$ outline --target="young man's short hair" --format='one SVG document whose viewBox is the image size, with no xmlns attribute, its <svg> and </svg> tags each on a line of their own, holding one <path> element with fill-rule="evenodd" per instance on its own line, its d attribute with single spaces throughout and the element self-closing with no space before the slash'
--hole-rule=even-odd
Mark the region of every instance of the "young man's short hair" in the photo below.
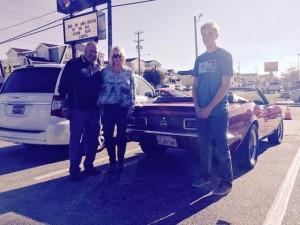
<svg viewBox="0 0 300 225">
<path fill-rule="evenodd" d="M 214 22 L 212 21 L 208 21 L 210 22 L 206 22 L 206 23 L 202 25 L 201 30 L 201 31 L 206 28 L 211 28 L 215 30 L 217 34 L 219 33 L 219 29 L 218 25 Z"/>
</svg>

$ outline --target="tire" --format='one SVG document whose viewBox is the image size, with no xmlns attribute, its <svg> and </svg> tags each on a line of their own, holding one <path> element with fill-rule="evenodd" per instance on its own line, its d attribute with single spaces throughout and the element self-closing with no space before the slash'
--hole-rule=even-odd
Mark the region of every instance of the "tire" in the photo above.
<svg viewBox="0 0 300 225">
<path fill-rule="evenodd" d="M 238 150 L 238 160 L 241 167 L 248 170 L 253 169 L 256 165 L 259 153 L 259 146 L 258 129 L 257 125 L 253 124 L 248 131 L 247 135 L 246 136 Z"/>
<path fill-rule="evenodd" d="M 105 144 L 104 134 L 103 130 L 103 126 L 101 126 L 100 131 L 100 133 L 98 137 L 98 145 L 97 152 L 101 152 L 106 147 Z"/>
<path fill-rule="evenodd" d="M 269 143 L 277 145 L 281 143 L 283 138 L 283 133 L 284 129 L 283 125 L 283 121 L 281 120 L 277 128 L 273 133 L 268 136 L 268 141 Z"/>
<path fill-rule="evenodd" d="M 167 149 L 167 147 L 161 146 L 148 142 L 140 142 L 140 144 L 142 151 L 146 154 L 150 156 L 160 156 L 165 154 Z"/>
</svg>

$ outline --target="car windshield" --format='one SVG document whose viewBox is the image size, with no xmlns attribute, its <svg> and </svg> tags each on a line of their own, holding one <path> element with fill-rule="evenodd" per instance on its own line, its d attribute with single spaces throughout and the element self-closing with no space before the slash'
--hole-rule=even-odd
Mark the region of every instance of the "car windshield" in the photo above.
<svg viewBox="0 0 300 225">
<path fill-rule="evenodd" d="M 187 97 L 188 95 L 182 92 L 183 91 L 173 90 L 169 90 L 169 93 L 175 97 Z"/>
<path fill-rule="evenodd" d="M 16 70 L 11 74 L 1 90 L 1 93 L 15 93 L 19 92 L 26 93 L 53 93 L 55 88 L 56 83 L 59 73 L 61 69 L 59 68 L 40 67 L 40 68 L 35 67 L 33 68 L 25 68 Z"/>
<path fill-rule="evenodd" d="M 267 104 L 268 102 L 267 100 L 262 98 L 262 97 L 256 90 L 252 91 L 249 91 L 245 92 L 244 90 L 240 89 L 231 88 L 229 92 L 228 99 L 230 103 L 237 102 L 241 103 L 243 102 L 252 101 L 260 105 Z M 234 97 L 230 96 L 233 95 Z"/>
</svg>

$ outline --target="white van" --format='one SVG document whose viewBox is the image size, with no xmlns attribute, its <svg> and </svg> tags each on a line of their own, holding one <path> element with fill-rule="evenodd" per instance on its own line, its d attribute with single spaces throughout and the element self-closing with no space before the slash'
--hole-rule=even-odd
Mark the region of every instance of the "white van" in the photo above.
<svg viewBox="0 0 300 225">
<path fill-rule="evenodd" d="M 68 145 L 69 141 L 69 121 L 63 117 L 60 101 L 60 97 L 58 93 L 58 86 L 64 65 L 56 64 L 41 64 L 39 65 L 33 65 L 15 69 L 5 82 L 0 92 L 0 140 L 4 141 L 27 144 L 34 145 Z M 140 75 L 135 75 L 137 86 L 137 94 L 136 99 L 140 104 L 151 100 L 155 95 L 154 88 L 144 79 Z M 104 147 L 103 135 L 99 134 L 100 149 Z"/>
</svg>

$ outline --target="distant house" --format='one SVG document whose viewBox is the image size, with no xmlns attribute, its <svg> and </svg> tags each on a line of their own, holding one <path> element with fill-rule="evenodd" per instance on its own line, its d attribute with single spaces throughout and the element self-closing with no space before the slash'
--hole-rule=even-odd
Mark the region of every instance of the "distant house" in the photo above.
<svg viewBox="0 0 300 225">
<path fill-rule="evenodd" d="M 186 70 L 178 71 L 177 74 L 182 75 L 191 75 L 192 73 L 192 69 L 190 70 Z"/>
<path fill-rule="evenodd" d="M 140 74 L 143 74 L 144 71 L 148 69 L 161 69 L 161 63 L 155 60 L 151 60 L 145 61 L 141 59 L 140 60 L 140 66 L 139 63 L 139 59 L 137 58 L 130 58 L 126 59 L 126 65 L 131 68 L 134 72 L 134 73 L 139 74 L 139 70 L 140 70 Z"/>
<path fill-rule="evenodd" d="M 55 63 L 60 63 L 64 64 L 72 58 L 72 49 L 70 45 L 58 45 L 46 43 L 40 43 L 35 50 L 24 49 L 16 48 L 10 48 L 7 53 L 7 59 L 1 61 L 4 69 L 4 71 L 8 64 L 12 65 L 15 68 L 26 65 L 34 64 Z M 76 57 L 78 57 L 83 54 L 84 54 L 85 46 L 84 44 L 76 44 Z M 103 53 L 99 53 L 99 61 L 103 66 L 104 62 L 104 57 Z"/>
<path fill-rule="evenodd" d="M 145 66 L 145 70 L 148 69 L 161 69 L 161 63 L 157 62 L 159 61 L 153 60 L 147 60 L 149 61 L 145 61 L 144 68 Z"/>
<path fill-rule="evenodd" d="M 5 69 L 7 65 L 9 62 L 12 66 L 17 67 L 21 66 L 23 62 L 23 56 L 26 54 L 30 56 L 35 56 L 35 51 L 30 50 L 28 49 L 14 48 L 10 48 L 6 54 L 7 54 L 7 60 L 3 60 L 4 65 Z"/>
</svg>

